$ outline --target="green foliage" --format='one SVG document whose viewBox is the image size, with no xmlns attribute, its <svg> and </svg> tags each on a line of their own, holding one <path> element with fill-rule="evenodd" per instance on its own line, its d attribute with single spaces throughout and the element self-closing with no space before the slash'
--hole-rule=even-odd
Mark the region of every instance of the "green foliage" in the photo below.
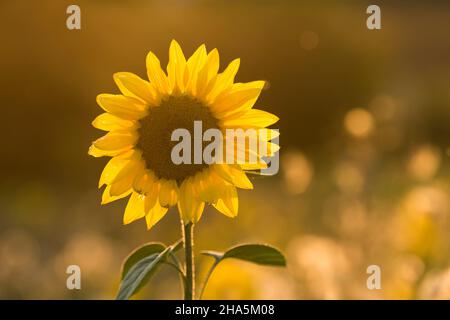
<svg viewBox="0 0 450 320">
<path fill-rule="evenodd" d="M 223 253 L 214 251 L 204 251 L 203 254 L 214 257 L 217 261 L 221 261 L 228 258 L 233 258 L 255 263 L 260 265 L 277 266 L 285 266 L 286 262 L 285 258 L 281 252 L 277 249 L 273 247 L 267 245 L 257 244 L 246 244 L 244 245 L 240 245 L 232 248 Z"/>
<path fill-rule="evenodd" d="M 225 259 L 233 258 L 261 265 L 274 266 L 286 266 L 286 261 L 284 255 L 277 249 L 269 245 L 257 244 L 244 244 L 229 249 L 225 252 L 211 251 L 203 251 L 202 254 L 215 258 L 215 261 L 208 273 L 205 280 L 199 297 L 201 298 L 211 275 L 218 264 Z"/>
<path fill-rule="evenodd" d="M 161 265 L 165 263 L 169 263 L 167 259 L 172 258 L 176 263 L 177 261 L 173 253 L 177 251 L 181 246 L 181 241 L 180 241 L 168 247 L 161 243 L 148 243 L 138 248 L 127 257 L 123 265 L 121 282 L 116 299 L 121 300 L 126 300 L 139 291 L 151 278 L 158 270 Z M 178 269 L 179 272 L 182 272 Z"/>
<path fill-rule="evenodd" d="M 146 244 L 133 251 L 125 260 L 122 270 L 121 282 L 117 296 L 117 300 L 124 300 L 128 299 L 139 291 L 142 287 L 146 285 L 151 278 L 158 270 L 162 265 L 167 264 L 173 266 L 180 273 L 183 284 L 186 288 L 185 276 L 184 273 L 180 268 L 180 263 L 174 254 L 183 246 L 181 240 L 170 246 L 155 242 Z M 209 271 L 204 283 L 201 296 L 212 273 L 216 266 L 222 261 L 226 259 L 232 258 L 267 266 L 286 266 L 286 261 L 282 253 L 277 249 L 268 245 L 256 244 L 246 244 L 231 248 L 225 252 L 209 251 L 202 251 L 203 254 L 214 258 L 215 262 Z"/>
<path fill-rule="evenodd" d="M 160 253 L 167 247 L 161 243 L 148 243 L 136 249 L 126 258 L 122 268 L 121 280 L 123 281 L 126 275 L 133 266 L 141 260 L 149 256 Z"/>
</svg>

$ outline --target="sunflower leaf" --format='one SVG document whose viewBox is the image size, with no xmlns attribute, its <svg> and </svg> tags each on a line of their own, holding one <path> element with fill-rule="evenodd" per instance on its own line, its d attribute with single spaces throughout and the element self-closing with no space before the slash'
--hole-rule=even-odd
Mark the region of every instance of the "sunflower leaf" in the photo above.
<svg viewBox="0 0 450 320">
<path fill-rule="evenodd" d="M 202 287 L 199 298 L 201 298 L 205 290 L 210 277 L 218 264 L 225 259 L 233 258 L 261 265 L 274 266 L 286 266 L 286 261 L 284 255 L 277 249 L 269 245 L 257 244 L 244 244 L 229 249 L 225 252 L 211 251 L 202 251 L 202 254 L 208 256 L 213 257 L 215 260 L 208 272 Z"/>
<path fill-rule="evenodd" d="M 217 263 L 225 259 L 233 258 L 255 263 L 255 264 L 273 266 L 286 266 L 286 261 L 284 255 L 277 249 L 273 247 L 268 245 L 258 244 L 244 244 L 229 249 L 225 252 L 209 251 L 203 251 L 202 254 L 216 258 Z"/>
<path fill-rule="evenodd" d="M 156 271 L 160 263 L 165 257 L 169 249 L 170 248 L 166 248 L 161 253 L 157 254 L 153 254 L 141 260 L 131 267 L 131 268 L 121 283 L 116 299 L 119 300 L 127 300 L 139 290 L 145 278 L 150 278 Z"/>
<path fill-rule="evenodd" d="M 153 242 L 152 243 L 148 243 L 136 249 L 126 258 L 122 268 L 121 279 L 122 281 L 126 275 L 133 266 L 141 260 L 147 257 L 156 253 L 161 253 L 166 247 L 163 243 Z"/>
<path fill-rule="evenodd" d="M 262 265 L 275 266 L 286 266 L 286 261 L 284 255 L 277 249 L 271 246 L 259 244 L 247 244 L 234 247 L 226 251 L 221 259 L 233 258 L 251 262 Z"/>
<path fill-rule="evenodd" d="M 178 242 L 168 247 L 161 243 L 148 243 L 138 248 L 128 256 L 123 265 L 121 282 L 116 299 L 119 300 L 126 300 L 139 291 L 150 279 L 156 272 L 161 265 L 167 262 L 167 259 L 170 254 L 173 258 L 173 253 L 180 249 L 180 240 Z"/>
</svg>

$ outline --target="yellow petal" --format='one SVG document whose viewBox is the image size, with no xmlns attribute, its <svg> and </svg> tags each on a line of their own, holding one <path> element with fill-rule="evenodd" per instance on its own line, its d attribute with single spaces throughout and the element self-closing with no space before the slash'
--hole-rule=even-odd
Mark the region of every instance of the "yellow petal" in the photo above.
<svg viewBox="0 0 450 320">
<path fill-rule="evenodd" d="M 262 110 L 254 109 L 249 110 L 226 118 L 220 121 L 220 125 L 225 128 L 240 128 L 244 129 L 249 128 L 263 128 L 271 125 L 277 122 L 279 119 L 278 117 L 268 112 Z"/>
<path fill-rule="evenodd" d="M 230 90 L 225 93 L 218 96 L 211 107 L 212 107 L 217 118 L 223 118 L 230 115 L 240 112 L 245 111 L 253 107 L 259 96 L 264 85 L 264 81 L 255 81 L 253 85 L 245 88 L 240 86 L 235 89 Z"/>
<path fill-rule="evenodd" d="M 207 100 L 211 103 L 213 103 L 218 94 L 232 86 L 235 77 L 239 68 L 240 63 L 240 59 L 234 59 L 228 66 L 221 74 L 218 74 L 214 81 L 211 82 L 210 86 L 212 86 L 210 90 L 208 87 L 209 94 L 207 96 Z"/>
<path fill-rule="evenodd" d="M 192 222 L 195 223 L 199 220 L 203 212 L 204 207 L 205 203 L 199 199 L 196 195 L 190 177 L 189 179 L 184 180 L 180 188 L 179 194 L 178 207 L 181 216 L 184 223 Z"/>
<path fill-rule="evenodd" d="M 123 218 L 123 222 L 124 224 L 128 224 L 145 216 L 144 208 L 145 196 L 139 194 L 135 192 L 133 192 L 127 204 Z"/>
<path fill-rule="evenodd" d="M 254 189 L 252 184 L 246 175 L 239 166 L 235 165 L 220 164 L 216 164 L 212 166 L 214 171 L 222 178 L 238 187 L 244 189 Z"/>
<path fill-rule="evenodd" d="M 136 133 L 131 131 L 114 131 L 108 133 L 104 136 L 100 138 L 93 142 L 93 144 L 97 149 L 106 150 L 128 150 L 132 148 L 137 141 L 138 137 Z"/>
<path fill-rule="evenodd" d="M 152 209 L 147 213 L 145 217 L 147 226 L 148 231 L 149 230 L 158 222 L 164 217 L 168 210 L 168 208 L 160 206 L 161 205 L 157 202 L 156 202 Z"/>
<path fill-rule="evenodd" d="M 138 127 L 137 122 L 129 120 L 125 120 L 112 114 L 108 113 L 103 113 L 96 117 L 92 123 L 93 127 L 102 130 L 107 131 L 111 131 L 131 129 L 137 129 Z"/>
<path fill-rule="evenodd" d="M 232 90 L 242 90 L 255 89 L 259 89 L 263 90 L 266 85 L 266 81 L 262 80 L 255 80 L 257 81 L 253 81 L 244 83 L 234 83 L 232 87 Z"/>
<path fill-rule="evenodd" d="M 142 79 L 138 76 L 132 73 L 126 72 L 118 72 L 113 75 L 114 80 L 122 93 L 126 96 L 139 99 L 143 101 L 152 106 L 154 106 L 158 104 L 152 87 L 149 82 Z"/>
<path fill-rule="evenodd" d="M 100 188 L 102 185 L 107 184 L 112 184 L 117 175 L 124 166 L 130 161 L 129 158 L 134 152 L 134 150 L 131 150 L 127 152 L 120 156 L 113 157 L 106 165 L 103 170 L 100 178 L 98 187 Z"/>
<path fill-rule="evenodd" d="M 219 67 L 219 54 L 217 49 L 213 49 L 208 55 L 205 63 L 198 75 L 197 84 L 197 96 L 202 97 L 206 96 L 209 92 L 207 90 L 209 84 L 212 79 L 217 76 L 217 74 Z"/>
<path fill-rule="evenodd" d="M 121 167 L 118 171 L 116 175 L 111 180 L 111 184 L 121 180 L 127 177 L 128 176 L 133 175 L 133 179 L 132 183 L 134 182 L 134 178 L 137 176 L 143 175 L 145 172 L 145 168 L 143 160 L 141 158 L 140 152 L 136 151 L 134 153 L 126 163 L 126 164 Z"/>
<path fill-rule="evenodd" d="M 135 171 L 131 172 L 127 175 L 122 178 L 122 179 L 111 184 L 110 195 L 113 196 L 117 196 L 130 189 L 132 189 L 133 185 L 133 181 L 134 181 L 138 172 L 138 169 L 135 169 Z"/>
<path fill-rule="evenodd" d="M 211 203 L 217 199 L 218 195 L 215 191 L 214 186 L 219 182 L 223 180 L 215 174 L 213 170 L 205 170 L 198 174 L 194 178 L 194 183 L 196 186 L 198 193 L 200 199 L 208 203 Z M 219 178 L 215 180 L 214 177 Z"/>
<path fill-rule="evenodd" d="M 277 137 L 279 137 L 280 133 L 279 130 L 264 128 L 262 128 L 258 129 L 258 138 L 264 141 L 269 141 Z"/>
<path fill-rule="evenodd" d="M 165 179 L 161 181 L 161 187 L 159 195 L 159 202 L 162 207 L 169 207 L 175 205 L 177 202 L 177 197 L 178 189 L 176 181 L 172 180 L 165 180 Z"/>
<path fill-rule="evenodd" d="M 102 199 L 101 203 L 102 205 L 105 204 L 112 202 L 125 197 L 131 194 L 132 190 L 131 188 L 123 193 L 119 195 L 115 196 L 111 196 L 110 193 L 111 186 L 106 186 L 102 195 Z"/>
<path fill-rule="evenodd" d="M 94 157 L 99 157 L 108 156 L 112 157 L 120 155 L 130 150 L 128 148 L 117 150 L 103 150 L 99 149 L 93 144 L 89 147 L 88 154 Z"/>
<path fill-rule="evenodd" d="M 188 60 L 186 64 L 185 74 L 186 92 L 190 93 L 194 95 L 196 94 L 198 74 L 203 67 L 206 61 L 207 54 L 205 45 L 201 45 Z"/>
<path fill-rule="evenodd" d="M 242 135 L 234 133 L 231 136 L 227 137 L 227 133 L 225 129 L 223 145 L 224 147 L 223 154 L 225 155 L 222 163 L 233 164 L 249 164 L 250 166 L 260 161 L 262 157 L 270 157 L 279 151 L 280 147 L 278 143 L 269 142 L 268 140 L 278 136 L 279 134 L 278 130 L 276 130 L 261 128 L 263 129 L 257 129 L 256 134 L 253 134 L 252 131 L 248 132 L 247 130 L 254 130 L 250 129 L 243 131 Z M 232 138 L 235 136 L 239 136 L 236 140 Z M 264 162 L 260 165 L 266 165 Z"/>
<path fill-rule="evenodd" d="M 274 154 L 280 150 L 280 146 L 277 144 L 271 142 L 267 142 L 267 155 L 261 155 L 264 156 L 273 156 Z"/>
<path fill-rule="evenodd" d="M 167 66 L 167 72 L 171 90 L 174 94 L 178 94 L 184 91 L 184 75 L 186 63 L 186 60 L 179 44 L 174 40 L 172 40 L 169 50 L 169 62 Z"/>
<path fill-rule="evenodd" d="M 149 52 L 146 59 L 147 73 L 149 79 L 151 83 L 154 87 L 160 94 L 165 95 L 169 94 L 170 92 L 169 80 L 164 72 L 161 68 L 160 62 L 158 58 L 151 52 Z"/>
<path fill-rule="evenodd" d="M 144 170 L 144 173 L 140 175 L 136 175 L 136 177 L 134 181 L 133 182 L 133 189 L 137 192 L 141 194 L 147 194 L 151 191 L 152 185 L 156 182 L 156 178 L 152 172 L 148 170 Z"/>
<path fill-rule="evenodd" d="M 256 163 L 248 163 L 238 165 L 240 166 L 242 170 L 258 170 L 265 169 L 268 167 L 267 163 L 261 159 Z"/>
<path fill-rule="evenodd" d="M 237 216 L 238 212 L 238 198 L 237 191 L 235 187 L 231 185 L 225 187 L 222 191 L 221 197 L 213 205 L 215 208 L 225 215 L 232 218 Z"/>
<path fill-rule="evenodd" d="M 137 99 L 131 97 L 127 97 L 122 95 L 104 94 L 97 95 L 97 103 L 106 111 L 121 118 L 128 120 L 138 120 L 146 116 L 147 112 L 145 104 L 141 101 Z"/>
<path fill-rule="evenodd" d="M 258 161 L 261 157 L 258 152 L 259 143 L 256 140 L 255 149 L 253 143 L 249 143 L 249 141 L 242 143 L 238 140 L 237 143 L 234 143 L 234 148 L 230 148 L 226 147 L 224 154 L 225 154 L 224 161 L 223 163 L 230 164 L 237 164 L 254 163 Z M 229 159 L 233 160 L 230 163 Z"/>
<path fill-rule="evenodd" d="M 149 212 L 150 209 L 154 207 L 155 203 L 158 202 L 158 198 L 160 187 L 160 182 L 156 180 L 156 181 L 153 182 L 149 190 L 146 194 L 147 198 L 145 204 L 145 212 Z"/>
</svg>

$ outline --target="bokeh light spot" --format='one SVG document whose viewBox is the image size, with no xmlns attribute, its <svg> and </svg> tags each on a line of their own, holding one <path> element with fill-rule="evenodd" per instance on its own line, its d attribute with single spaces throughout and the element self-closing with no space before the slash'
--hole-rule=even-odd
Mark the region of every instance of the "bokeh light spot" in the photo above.
<svg viewBox="0 0 450 320">
<path fill-rule="evenodd" d="M 371 113 L 364 109 L 360 108 L 356 108 L 349 111 L 346 115 L 344 120 L 344 124 L 345 128 L 353 137 L 360 138 L 365 138 L 369 136 L 373 131 L 375 126 L 374 119 Z"/>
</svg>

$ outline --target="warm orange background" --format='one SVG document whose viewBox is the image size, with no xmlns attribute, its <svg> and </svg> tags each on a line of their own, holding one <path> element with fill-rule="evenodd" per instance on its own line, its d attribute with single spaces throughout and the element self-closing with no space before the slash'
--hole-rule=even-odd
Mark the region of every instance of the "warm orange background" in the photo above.
<svg viewBox="0 0 450 320">
<path fill-rule="evenodd" d="M 166 63 L 170 39 L 178 39 L 187 55 L 203 42 L 210 49 L 218 47 L 223 65 L 236 57 L 242 58 L 238 81 L 269 80 L 270 88 L 262 93 L 258 106 L 279 116 L 281 136 L 281 171 L 276 177 L 255 179 L 255 191 L 240 191 L 240 212 L 236 220 L 229 219 L 208 208 L 196 229 L 197 249 L 224 249 L 236 243 L 254 241 L 275 244 L 287 254 L 289 266 L 286 270 L 261 267 L 230 261 L 217 268 L 205 298 L 277 298 L 290 299 L 313 298 L 450 298 L 450 191 L 449 141 L 450 135 L 450 9 L 449 5 L 410 1 L 395 5 L 382 4 L 382 31 L 369 31 L 365 26 L 367 2 L 363 1 L 210 1 L 81 1 L 82 31 L 68 31 L 65 26 L 67 1 L 9 1 L 0 1 L 0 80 L 2 113 L 0 129 L 2 151 L 0 161 L 0 298 L 113 298 L 117 289 L 121 260 L 136 246 L 151 240 L 173 242 L 179 238 L 180 230 L 175 209 L 149 233 L 143 221 L 122 227 L 123 201 L 100 207 L 101 193 L 96 187 L 101 170 L 107 159 L 93 159 L 86 154 L 90 142 L 102 134 L 89 124 L 101 111 L 94 101 L 98 93 L 117 92 L 112 80 L 114 71 L 131 71 L 145 77 L 145 56 L 151 49 Z M 159 274 L 138 298 L 181 298 L 178 279 L 171 269 Z M 68 264 L 79 264 L 82 271 L 82 291 L 67 291 L 65 270 Z M 369 291 L 366 287 L 366 267 L 372 264 L 380 265 L 382 272 L 382 290 Z M 209 260 L 198 259 L 199 278 Z"/>
</svg>

